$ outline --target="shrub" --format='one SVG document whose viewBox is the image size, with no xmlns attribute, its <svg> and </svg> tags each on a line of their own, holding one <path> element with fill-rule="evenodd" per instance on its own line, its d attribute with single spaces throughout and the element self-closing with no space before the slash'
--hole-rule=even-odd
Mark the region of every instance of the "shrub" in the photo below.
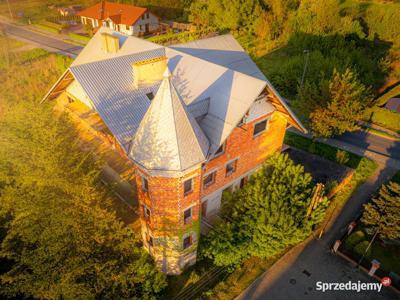
<svg viewBox="0 0 400 300">
<path fill-rule="evenodd" d="M 357 254 L 364 255 L 365 252 L 368 246 L 369 243 L 370 242 L 365 240 L 357 244 L 354 248 L 354 250 Z M 371 246 L 366 255 L 367 256 L 369 256 L 371 253 Z"/>
<path fill-rule="evenodd" d="M 355 247 L 358 244 L 365 239 L 365 234 L 363 231 L 359 230 L 356 231 L 350 234 L 351 235 L 347 237 L 344 244 L 346 248 L 351 249 Z"/>
<path fill-rule="evenodd" d="M 339 164 L 344 165 L 346 165 L 350 159 L 349 156 L 348 152 L 347 152 L 343 150 L 338 149 L 336 153 L 336 160 Z"/>
</svg>

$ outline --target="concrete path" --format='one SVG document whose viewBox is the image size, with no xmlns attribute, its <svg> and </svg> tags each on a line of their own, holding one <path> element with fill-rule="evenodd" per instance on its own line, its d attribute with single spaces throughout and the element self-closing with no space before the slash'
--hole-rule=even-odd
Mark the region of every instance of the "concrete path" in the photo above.
<svg viewBox="0 0 400 300">
<path fill-rule="evenodd" d="M 366 300 L 385 299 L 397 299 L 396 295 L 389 289 L 383 288 L 381 292 L 371 291 L 358 292 L 352 291 L 332 291 L 324 293 L 316 290 L 316 282 L 346 282 L 350 281 L 377 282 L 360 270 L 353 267 L 346 261 L 334 255 L 330 251 L 333 242 L 341 236 L 346 230 L 347 225 L 359 215 L 362 210 L 362 206 L 379 187 L 398 170 L 381 163 L 378 168 L 370 178 L 356 191 L 336 217 L 328 224 L 326 234 L 319 240 L 312 237 L 290 251 L 275 264 L 238 297 L 237 300 L 252 299 L 271 299 L 275 300 L 284 299 L 362 299 Z"/>
</svg>

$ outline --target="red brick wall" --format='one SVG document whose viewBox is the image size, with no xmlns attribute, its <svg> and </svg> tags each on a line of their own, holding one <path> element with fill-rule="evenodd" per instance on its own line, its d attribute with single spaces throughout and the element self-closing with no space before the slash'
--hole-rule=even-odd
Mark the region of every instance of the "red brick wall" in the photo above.
<svg viewBox="0 0 400 300">
<path fill-rule="evenodd" d="M 254 124 L 264 119 L 264 116 L 240 127 L 234 129 L 227 141 L 224 154 L 223 154 L 208 162 L 203 170 L 203 174 L 206 174 L 214 169 L 218 169 L 216 174 L 215 183 L 203 189 L 201 196 L 207 195 L 219 189 L 228 183 L 233 181 L 262 163 L 270 155 L 281 148 L 286 130 L 287 122 L 286 118 L 280 112 L 273 112 L 267 130 L 253 139 L 253 134 Z M 226 163 L 238 157 L 236 168 L 236 172 L 229 176 L 226 176 Z"/>
<path fill-rule="evenodd" d="M 150 221 L 144 221 L 142 204 L 140 210 L 141 218 L 152 231 L 155 236 L 163 235 L 164 231 L 170 232 L 184 232 L 191 229 L 191 224 L 184 224 L 183 212 L 187 207 L 192 207 L 192 218 L 194 223 L 199 220 L 200 194 L 200 179 L 201 173 L 200 168 L 187 174 L 182 178 L 149 177 L 141 169 L 136 177 L 138 194 L 140 203 L 145 204 L 151 209 L 151 216 Z M 189 178 L 193 178 L 193 190 L 189 195 L 184 196 L 184 181 Z M 140 173 L 147 176 L 148 184 L 148 192 L 143 192 L 141 188 L 141 178 Z"/>
</svg>

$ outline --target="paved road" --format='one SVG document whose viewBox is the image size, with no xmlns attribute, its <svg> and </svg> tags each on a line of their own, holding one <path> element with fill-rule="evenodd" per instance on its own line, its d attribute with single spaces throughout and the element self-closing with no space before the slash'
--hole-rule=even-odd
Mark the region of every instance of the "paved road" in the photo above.
<svg viewBox="0 0 400 300">
<path fill-rule="evenodd" d="M 240 295 L 236 300 L 284 300 L 288 299 L 305 300 L 311 299 L 320 300 L 347 299 L 351 300 L 356 299 L 364 300 L 399 299 L 391 290 L 384 288 L 379 292 L 373 291 L 364 291 L 360 292 L 352 291 L 328 291 L 324 293 L 316 290 L 316 283 L 319 281 L 328 283 L 333 282 L 378 282 L 360 270 L 351 266 L 348 262 L 330 252 L 333 242 L 345 232 L 347 226 L 362 209 L 362 205 L 378 187 L 395 173 L 396 169 L 380 164 L 375 173 L 354 193 L 336 219 L 332 222 L 328 231 L 321 240 L 310 238 L 290 251 Z"/>
<path fill-rule="evenodd" d="M 341 136 L 335 138 L 335 140 L 351 144 L 360 148 L 366 149 L 372 152 L 378 153 L 386 156 L 390 156 L 392 159 L 396 159 L 400 160 L 400 141 L 395 141 L 382 137 L 362 131 L 356 131 L 351 133 L 347 133 Z"/>
<path fill-rule="evenodd" d="M 79 54 L 83 47 L 69 43 L 63 41 L 43 34 L 34 32 L 30 30 L 26 29 L 22 26 L 18 26 L 10 24 L 0 21 L 0 25 L 4 30 L 6 34 L 31 42 L 38 45 L 47 50 L 60 52 L 74 57 Z"/>
<path fill-rule="evenodd" d="M 386 288 L 379 293 L 372 291 L 358 293 L 345 291 L 335 292 L 324 292 L 316 291 L 316 281 L 331 282 L 346 282 L 350 281 L 377 282 L 341 258 L 331 254 L 330 249 L 334 241 L 344 233 L 348 224 L 358 216 L 362 210 L 362 205 L 369 200 L 370 196 L 400 168 L 400 143 L 364 132 L 359 131 L 323 141 L 329 144 L 353 152 L 360 155 L 364 155 L 378 162 L 379 166 L 375 172 L 353 195 L 347 202 L 343 209 L 334 216 L 326 229 L 325 235 L 319 240 L 312 237 L 289 252 L 239 296 L 236 300 L 252 300 L 271 299 L 275 300 L 286 299 L 362 299 L 366 300 L 385 299 L 399 299 L 392 291 Z"/>
</svg>

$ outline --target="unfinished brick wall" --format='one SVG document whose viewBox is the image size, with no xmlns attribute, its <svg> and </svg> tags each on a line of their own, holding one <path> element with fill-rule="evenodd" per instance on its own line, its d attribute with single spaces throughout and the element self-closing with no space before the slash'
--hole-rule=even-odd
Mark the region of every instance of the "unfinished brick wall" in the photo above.
<svg viewBox="0 0 400 300">
<path fill-rule="evenodd" d="M 266 116 L 257 119 L 250 123 L 241 126 L 234 129 L 232 133 L 226 142 L 225 150 L 223 154 L 209 161 L 203 169 L 203 174 L 207 174 L 212 171 L 216 170 L 215 182 L 207 187 L 203 188 L 201 196 L 205 196 L 223 187 L 264 162 L 267 157 L 276 151 L 281 149 L 286 130 L 287 120 L 282 113 L 275 111 L 270 116 L 271 118 L 267 130 L 258 136 L 253 138 L 254 125 L 265 118 Z M 235 172 L 229 176 L 226 176 L 226 163 L 236 158 L 238 158 Z"/>
<path fill-rule="evenodd" d="M 288 121 L 282 113 L 276 111 L 271 114 L 268 128 L 260 135 L 253 137 L 254 125 L 266 117 L 262 117 L 234 129 L 227 141 L 224 153 L 185 175 L 177 178 L 150 176 L 146 170 L 138 169 L 136 178 L 139 198 L 143 240 L 145 247 L 155 259 L 158 266 L 164 271 L 170 274 L 180 274 L 186 266 L 196 262 L 197 247 L 200 231 L 201 198 L 239 178 L 264 162 L 266 158 L 274 152 L 281 149 Z M 203 189 L 203 175 L 213 170 L 217 170 L 215 182 L 207 188 Z M 238 158 L 235 172 L 227 177 L 225 165 L 234 158 Z M 183 250 L 183 238 L 190 233 L 194 233 L 195 239 L 191 247 Z M 184 195 L 184 181 L 193 177 L 193 190 L 189 195 Z M 184 224 L 184 210 L 192 206 L 192 221 L 188 224 Z M 141 188 L 142 184 L 141 176 L 145 176 L 148 181 L 148 191 L 144 192 Z M 151 210 L 151 218 L 144 218 L 143 203 Z M 146 240 L 150 234 L 153 238 L 153 246 L 149 245 Z"/>
<path fill-rule="evenodd" d="M 197 247 L 200 229 L 200 192 L 201 172 L 199 165 L 199 168 L 184 175 L 184 176 L 176 178 L 158 177 L 151 177 L 143 170 L 138 169 L 136 178 L 139 197 L 142 232 L 145 246 L 154 257 L 161 269 L 170 274 L 179 274 L 185 266 L 195 263 Z M 184 181 L 191 178 L 193 179 L 193 191 L 184 196 Z M 183 239 L 188 233 L 193 235 L 193 245 L 186 249 L 183 249 Z M 192 218 L 186 225 L 184 222 L 184 210 L 192 206 Z M 148 181 L 148 192 L 142 191 L 142 181 L 141 176 L 145 176 Z M 143 203 L 152 211 L 149 219 L 145 217 Z M 153 238 L 153 246 L 149 246 L 146 240 L 150 234 Z"/>
</svg>

